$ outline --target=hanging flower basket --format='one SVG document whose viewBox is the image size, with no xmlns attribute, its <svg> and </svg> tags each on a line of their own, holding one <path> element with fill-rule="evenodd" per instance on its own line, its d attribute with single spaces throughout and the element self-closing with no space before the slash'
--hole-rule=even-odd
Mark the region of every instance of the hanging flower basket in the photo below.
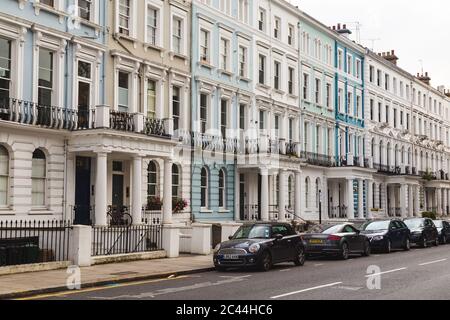
<svg viewBox="0 0 450 320">
<path fill-rule="evenodd" d="M 155 211 L 163 209 L 162 208 L 162 202 L 161 198 L 157 197 L 149 197 L 148 200 L 146 209 L 151 211 Z"/>
<path fill-rule="evenodd" d="M 187 208 L 188 204 L 188 201 L 184 199 L 178 198 L 174 198 L 172 202 L 173 213 L 179 213 L 183 211 Z"/>
</svg>

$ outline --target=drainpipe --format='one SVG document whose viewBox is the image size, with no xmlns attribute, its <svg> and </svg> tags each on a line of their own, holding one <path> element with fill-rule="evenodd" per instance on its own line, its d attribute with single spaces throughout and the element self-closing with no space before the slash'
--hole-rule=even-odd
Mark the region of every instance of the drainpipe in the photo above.
<svg viewBox="0 0 450 320">
<path fill-rule="evenodd" d="M 67 165 L 68 142 L 68 139 L 65 139 L 64 142 L 64 179 L 63 186 L 64 184 L 63 201 L 63 218 L 65 222 L 67 219 L 67 179 L 68 175 L 67 170 L 68 166 Z"/>
</svg>

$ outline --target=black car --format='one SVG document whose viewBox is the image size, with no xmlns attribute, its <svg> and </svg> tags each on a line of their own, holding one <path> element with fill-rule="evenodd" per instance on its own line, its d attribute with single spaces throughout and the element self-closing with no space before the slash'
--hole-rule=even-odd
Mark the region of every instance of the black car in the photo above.
<svg viewBox="0 0 450 320">
<path fill-rule="evenodd" d="M 434 244 L 435 246 L 439 246 L 439 236 L 438 231 L 435 225 L 431 219 L 427 218 L 408 218 L 403 221 L 407 225 L 411 232 L 410 240 L 412 244 L 416 244 L 420 246 L 425 248 L 430 244 Z"/>
<path fill-rule="evenodd" d="M 369 239 L 351 224 L 329 224 L 327 225 L 319 225 L 314 227 L 303 236 L 307 255 L 314 255 L 319 254 L 340 256 L 342 259 L 347 260 L 351 254 L 360 254 L 364 256 L 369 256 L 371 251 Z"/>
<path fill-rule="evenodd" d="M 441 244 L 446 244 L 450 242 L 450 223 L 447 221 L 440 220 L 436 220 L 434 221 L 433 221 L 438 231 L 439 235 L 439 239 Z"/>
<path fill-rule="evenodd" d="M 404 222 L 397 220 L 378 220 L 376 221 L 369 221 L 362 225 L 361 230 L 362 228 L 361 234 L 363 234 L 369 238 L 372 250 L 381 250 L 389 254 L 394 249 L 402 249 L 407 251 L 410 250 L 410 231 Z"/>
<path fill-rule="evenodd" d="M 217 271 L 224 271 L 228 268 L 253 267 L 258 268 L 263 271 L 269 271 L 274 264 L 286 262 L 292 262 L 299 266 L 303 266 L 305 261 L 305 251 L 301 236 L 296 233 L 290 224 L 276 223 L 255 223 L 241 226 L 234 236 L 230 237 L 230 241 L 224 242 L 218 245 L 214 250 L 213 260 Z"/>
</svg>

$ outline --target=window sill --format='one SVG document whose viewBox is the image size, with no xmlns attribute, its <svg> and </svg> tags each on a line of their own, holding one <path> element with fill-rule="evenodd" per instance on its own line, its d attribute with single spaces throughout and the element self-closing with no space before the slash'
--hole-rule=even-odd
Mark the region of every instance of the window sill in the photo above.
<svg viewBox="0 0 450 320">
<path fill-rule="evenodd" d="M 294 99 L 298 99 L 299 97 L 297 95 L 293 94 L 288 94 L 288 97 Z"/>
<path fill-rule="evenodd" d="M 273 89 L 274 93 L 276 93 L 280 95 L 284 95 L 285 93 L 285 92 L 279 89 Z"/>
<path fill-rule="evenodd" d="M 252 81 L 252 80 L 246 77 L 244 77 L 238 76 L 237 79 L 239 81 L 243 81 L 249 83 L 253 82 Z"/>
<path fill-rule="evenodd" d="M 186 61 L 188 60 L 188 56 L 187 56 L 183 54 L 174 52 L 175 51 L 171 51 L 170 50 L 169 55 L 172 60 L 175 58 L 178 58 L 183 60 Z"/>
<path fill-rule="evenodd" d="M 329 107 L 326 109 L 330 112 L 333 112 L 334 111 L 333 107 Z"/>
<path fill-rule="evenodd" d="M 80 18 L 80 23 L 84 25 L 92 28 L 96 30 L 95 31 L 96 36 L 98 36 L 100 32 L 102 27 L 97 23 L 92 21 Z"/>
<path fill-rule="evenodd" d="M 224 75 L 231 77 L 233 76 L 233 73 L 227 70 L 222 69 L 218 69 L 218 73 Z"/>
<path fill-rule="evenodd" d="M 35 14 L 38 15 L 39 15 L 40 11 L 42 10 L 56 15 L 59 16 L 60 23 L 62 23 L 64 18 L 68 16 L 66 13 L 56 9 L 50 6 L 44 4 L 38 3 L 34 3 L 33 6 L 35 10 Z"/>
<path fill-rule="evenodd" d="M 123 34 L 119 32 L 116 32 L 114 35 L 117 40 L 123 39 L 131 42 L 135 45 L 138 40 L 137 39 L 131 36 Z"/>
<path fill-rule="evenodd" d="M 200 211 L 200 213 L 208 214 L 212 214 L 213 212 L 214 211 L 205 208 L 201 208 Z"/>
<path fill-rule="evenodd" d="M 11 207 L 5 206 L 0 206 L 0 216 L 6 215 L 5 216 L 11 215 L 15 215 L 15 211 L 10 208 Z"/>
<path fill-rule="evenodd" d="M 54 215 L 54 212 L 47 209 L 48 208 L 43 207 L 41 208 L 34 208 L 29 211 L 29 215 Z"/>
<path fill-rule="evenodd" d="M 165 51 L 165 49 L 157 45 L 148 43 L 144 43 L 144 47 L 147 49 L 151 49 L 161 52 L 161 53 Z"/>
<path fill-rule="evenodd" d="M 257 89 L 258 88 L 266 90 L 269 90 L 270 88 L 269 86 L 264 84 L 258 83 L 257 85 Z"/>
<path fill-rule="evenodd" d="M 220 213 L 224 213 L 222 214 L 228 213 L 232 212 L 231 211 L 227 209 L 223 208 L 221 208 L 217 211 Z"/>
<path fill-rule="evenodd" d="M 200 66 L 202 66 L 209 69 L 214 69 L 214 66 L 209 63 L 210 62 L 204 61 L 199 61 L 198 64 Z"/>
</svg>

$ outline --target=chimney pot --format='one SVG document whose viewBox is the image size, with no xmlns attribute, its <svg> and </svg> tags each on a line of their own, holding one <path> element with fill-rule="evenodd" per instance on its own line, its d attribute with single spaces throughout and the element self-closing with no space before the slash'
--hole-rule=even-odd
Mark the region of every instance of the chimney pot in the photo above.
<svg viewBox="0 0 450 320">
<path fill-rule="evenodd" d="M 392 55 L 395 55 L 395 50 L 393 50 L 391 51 Z"/>
<path fill-rule="evenodd" d="M 343 26 L 343 29 L 347 29 L 347 27 L 345 23 Z"/>
<path fill-rule="evenodd" d="M 341 30 L 341 25 L 342 24 L 338 23 L 337 28 L 339 30 Z"/>
</svg>

